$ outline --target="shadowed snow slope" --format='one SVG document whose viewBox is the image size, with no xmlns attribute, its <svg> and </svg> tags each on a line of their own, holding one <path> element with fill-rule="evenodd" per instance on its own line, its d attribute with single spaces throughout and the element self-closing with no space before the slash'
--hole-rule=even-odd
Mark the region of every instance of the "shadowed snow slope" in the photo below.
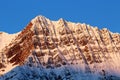
<svg viewBox="0 0 120 80">
<path fill-rule="evenodd" d="M 38 16 L 32 20 L 31 21 L 22 31 L 16 34 L 10 35 L 6 33 L 1 33 L 0 36 L 0 47 L 1 51 L 0 62 L 0 72 L 1 76 L 0 79 L 3 80 L 56 80 L 106 80 L 120 80 L 120 67 L 119 62 L 120 58 L 120 34 L 111 32 L 107 29 L 105 28 L 101 30 L 96 27 L 94 27 L 85 24 L 68 22 L 63 19 L 62 18 L 57 21 L 52 21 L 42 16 Z M 9 66 L 11 71 L 8 72 L 8 71 Z"/>
</svg>

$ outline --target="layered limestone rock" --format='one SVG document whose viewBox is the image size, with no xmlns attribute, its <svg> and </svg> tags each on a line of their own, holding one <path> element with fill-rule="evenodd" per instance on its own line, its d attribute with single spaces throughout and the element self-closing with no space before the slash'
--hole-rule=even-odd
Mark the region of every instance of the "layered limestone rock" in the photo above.
<svg viewBox="0 0 120 80">
<path fill-rule="evenodd" d="M 46 68 L 55 67 L 59 67 L 63 65 L 81 64 L 85 64 L 86 65 L 85 67 L 90 71 L 91 67 L 90 65 L 100 64 L 108 62 L 106 63 L 113 66 L 115 66 L 113 64 L 118 67 L 119 67 L 118 63 L 119 57 L 118 58 L 120 51 L 120 34 L 110 32 L 108 29 L 104 29 L 100 30 L 96 27 L 93 27 L 89 25 L 77 23 L 68 22 L 62 19 L 61 19 L 57 21 L 51 21 L 48 19 L 44 17 L 40 16 L 38 16 L 29 23 L 26 28 L 22 31 L 21 32 L 4 50 L 4 54 L 5 54 L 7 58 L 7 62 L 11 63 L 14 65 L 22 65 L 28 63 L 28 65 L 32 66 L 31 63 L 35 64 L 36 65 L 43 65 L 41 66 Z"/>
</svg>

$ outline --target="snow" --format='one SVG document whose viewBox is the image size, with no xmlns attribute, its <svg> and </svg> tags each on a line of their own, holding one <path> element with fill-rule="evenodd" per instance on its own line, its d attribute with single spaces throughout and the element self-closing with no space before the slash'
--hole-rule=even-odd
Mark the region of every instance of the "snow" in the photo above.
<svg viewBox="0 0 120 80">
<path fill-rule="evenodd" d="M 0 75 L 6 74 L 7 73 L 17 66 L 17 65 L 12 66 L 14 65 L 10 63 L 8 63 L 5 68 L 0 69 Z"/>
<path fill-rule="evenodd" d="M 77 33 L 71 34 L 73 41 L 75 44 L 76 45 L 70 44 L 70 46 L 64 45 L 62 47 L 60 46 L 56 46 L 54 41 L 52 41 L 54 44 L 56 48 L 57 52 L 54 56 L 53 54 L 53 59 L 57 56 L 58 56 L 62 59 L 68 61 L 68 63 L 70 63 L 69 59 L 73 60 L 74 58 L 73 56 L 76 54 L 81 54 L 82 60 L 76 60 L 76 63 L 64 65 L 61 65 L 61 67 L 56 67 L 52 66 L 52 68 L 45 68 L 47 67 L 40 64 L 39 63 L 40 67 L 34 64 L 31 64 L 35 66 L 29 67 L 27 63 L 21 66 L 15 65 L 14 67 L 12 64 L 8 63 L 6 67 L 7 68 L 4 68 L 0 69 L 0 74 L 4 74 L 4 75 L 0 77 L 0 80 L 10 79 L 11 80 L 41 80 L 47 80 L 46 77 L 49 78 L 51 79 L 49 80 L 58 80 L 54 78 L 60 76 L 62 77 L 62 80 L 67 80 L 67 78 L 70 78 L 70 80 L 104 80 L 106 76 L 106 78 L 110 78 L 112 74 L 112 79 L 115 80 L 120 80 L 119 75 L 120 77 L 120 67 L 119 63 L 120 59 L 120 55 L 116 46 L 118 47 L 118 45 L 114 44 L 110 38 L 111 44 L 106 45 L 105 46 L 101 40 L 101 42 L 100 44 L 97 39 L 99 39 L 100 40 L 101 33 L 98 33 L 100 32 L 96 30 L 99 28 L 90 27 L 92 26 L 84 24 L 77 23 L 67 22 L 67 26 L 65 23 L 66 21 L 62 19 L 61 19 L 58 21 L 51 21 L 48 19 L 42 16 L 38 16 L 31 21 L 33 25 L 31 29 L 35 31 L 35 27 L 41 27 L 49 30 L 50 29 L 51 29 L 50 36 L 49 36 L 51 39 L 51 41 L 53 37 L 58 39 L 59 40 L 64 37 L 68 37 L 67 33 L 63 36 L 62 37 L 59 33 L 59 31 L 63 31 L 64 29 L 70 32 L 70 30 L 74 30 L 77 31 L 78 29 L 78 25 L 82 32 L 79 36 L 92 36 L 91 39 L 94 43 L 95 44 L 90 43 L 90 42 L 86 45 L 89 49 L 89 51 L 90 55 L 94 56 L 94 51 L 92 50 L 94 47 L 99 55 L 99 59 L 100 57 L 102 61 L 101 63 L 94 63 L 90 64 L 87 60 L 84 52 L 81 51 L 86 47 L 84 46 L 79 46 L 77 42 L 76 37 L 78 36 Z M 11 41 L 14 40 L 18 33 L 14 34 L 10 34 L 2 32 L 0 35 L 0 53 L 6 47 L 4 46 L 8 46 Z M 62 54 L 62 51 L 65 49 L 69 51 L 71 48 L 71 46 L 74 50 L 76 47 L 77 51 L 78 52 L 74 52 L 66 56 Z M 46 53 L 44 57 L 44 62 L 47 63 L 50 56 L 47 54 Z M 102 49 L 108 48 L 106 49 L 113 49 L 111 48 L 115 47 L 115 49 L 111 50 L 106 54 L 106 52 L 103 52 Z M 37 24 L 35 23 L 39 21 L 37 20 L 43 21 L 43 23 L 39 24 Z M 37 52 L 40 52 L 40 50 L 38 46 L 36 50 L 33 51 Z M 43 36 L 45 42 L 46 39 L 47 41 L 47 36 Z M 112 59 L 107 59 L 108 54 L 111 58 Z M 40 38 L 42 38 L 42 36 L 40 35 L 36 35 Z M 104 28 L 103 30 L 107 31 L 109 29 Z M 44 51 L 49 51 L 49 49 L 45 49 L 47 50 L 41 50 Z M 53 29 L 51 28 L 55 28 L 55 32 Z M 107 36 L 107 37 L 111 37 L 111 35 Z M 110 34 L 113 34 L 111 31 Z M 41 68 L 40 66 L 42 66 L 42 70 Z M 34 57 L 37 58 L 37 56 Z M 87 70 L 88 68 L 89 70 L 89 71 Z M 22 47 L 22 42 L 21 45 Z M 111 79 L 106 79 L 109 80 Z M 104 37 L 106 38 L 106 36 Z M 87 39 L 86 37 L 85 39 Z M 50 51 L 52 51 L 51 49 Z M 53 71 L 53 75 L 52 73 Z"/>
<path fill-rule="evenodd" d="M 18 35 L 18 33 L 13 34 L 9 34 L 4 32 L 0 32 L 0 52 L 2 52 L 2 50 L 6 45 L 7 47 L 9 43 L 14 39 L 16 38 L 14 37 Z"/>
<path fill-rule="evenodd" d="M 4 32 L 0 32 L 0 55 L 4 54 L 3 49 L 4 51 L 4 48 L 10 44 L 20 32 L 13 34 L 9 34 Z M 8 72 L 14 68 L 16 66 L 12 66 L 14 65 L 10 63 L 5 63 L 7 62 L 3 63 L 5 66 L 5 67 L 0 69 L 0 75 L 4 74 Z M 4 60 L 6 60 L 6 57 L 4 57 Z M 0 58 L 1 58 L 1 57 L 0 56 Z"/>
<path fill-rule="evenodd" d="M 113 78 L 111 79 L 114 80 L 120 80 L 120 77 L 117 77 L 115 74 L 108 74 L 108 72 L 103 73 L 105 72 L 103 71 L 102 70 L 97 72 L 97 70 L 94 74 L 94 72 L 90 73 L 84 72 L 84 70 L 79 66 L 81 65 L 74 65 L 64 66 L 57 68 L 55 68 L 51 69 L 53 68 L 47 69 L 43 68 L 42 71 L 40 68 L 34 67 L 30 67 L 26 65 L 22 66 L 18 66 L 16 67 L 6 74 L 0 77 L 0 80 L 7 80 L 5 79 L 14 80 L 20 80 L 18 79 L 23 80 L 46 80 L 48 79 L 53 80 L 59 80 L 57 79 L 59 75 L 60 77 L 61 75 L 62 80 L 68 80 L 66 79 L 75 80 L 104 80 L 106 76 L 107 80 L 111 80 L 107 78 Z M 83 65 L 82 63 L 81 66 Z M 110 76 L 112 75 L 112 77 Z M 44 78 L 48 78 L 46 79 Z"/>
</svg>

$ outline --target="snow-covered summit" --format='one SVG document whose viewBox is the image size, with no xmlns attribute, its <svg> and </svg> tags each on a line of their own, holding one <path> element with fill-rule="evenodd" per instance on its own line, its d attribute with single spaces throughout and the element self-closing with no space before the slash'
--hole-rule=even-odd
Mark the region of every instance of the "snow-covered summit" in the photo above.
<svg viewBox="0 0 120 80">
<path fill-rule="evenodd" d="M 12 64 L 15 68 L 16 65 L 17 67 L 12 70 L 12 66 L 11 69 L 12 71 L 9 72 L 0 78 L 1 79 L 6 79 L 14 80 L 19 78 L 19 76 L 23 76 L 24 75 L 25 76 L 20 78 L 27 80 L 28 79 L 41 79 L 43 80 L 43 75 L 42 77 L 41 73 L 44 73 L 45 77 L 49 77 L 52 75 L 52 78 L 54 75 L 54 79 L 49 78 L 52 80 L 57 80 L 58 76 L 63 76 L 61 80 L 65 80 L 72 78 L 70 79 L 78 80 L 82 79 L 85 80 L 89 80 L 89 78 L 92 80 L 100 80 L 97 78 L 105 79 L 109 78 L 114 79 L 110 77 L 113 76 L 117 79 L 120 75 L 120 67 L 119 63 L 120 57 L 119 59 L 120 53 L 120 34 L 112 33 L 107 29 L 104 29 L 100 30 L 96 27 L 94 27 L 85 24 L 68 22 L 63 19 L 62 18 L 57 21 L 52 21 L 42 16 L 38 16 L 31 20 L 31 22 L 18 34 L 11 35 L 4 33 L 5 34 L 0 34 L 0 44 L 4 45 L 5 46 L 0 46 L 2 49 L 2 55 L 0 59 L 1 63 L 0 64 L 0 74 L 4 74 L 9 66 L 8 64 Z M 25 73 L 18 71 L 20 69 L 24 71 L 29 69 L 31 71 L 25 71 Z M 96 75 L 96 78 L 92 77 Z M 55 78 L 55 73 L 56 75 L 57 78 Z M 87 79 L 84 77 L 88 76 Z M 32 77 L 36 76 L 36 78 Z M 33 74 L 36 73 L 36 75 Z"/>
</svg>

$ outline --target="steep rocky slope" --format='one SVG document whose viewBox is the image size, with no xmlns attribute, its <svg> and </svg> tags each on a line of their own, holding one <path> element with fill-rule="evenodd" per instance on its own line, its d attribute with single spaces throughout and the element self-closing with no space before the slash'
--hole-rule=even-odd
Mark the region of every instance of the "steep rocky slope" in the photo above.
<svg viewBox="0 0 120 80">
<path fill-rule="evenodd" d="M 68 69 L 68 72 L 73 72 L 70 74 L 77 73 L 75 72 L 79 73 L 76 76 L 81 76 L 82 80 L 82 75 L 81 72 L 85 72 L 87 74 L 83 75 L 83 76 L 87 75 L 89 80 L 89 78 L 94 79 L 91 76 L 97 75 L 100 74 L 99 73 L 103 75 L 103 79 L 106 75 L 110 76 L 114 75 L 119 77 L 120 75 L 120 67 L 119 63 L 120 57 L 119 59 L 120 53 L 120 34 L 111 32 L 107 29 L 105 28 L 101 30 L 96 27 L 93 27 L 89 25 L 77 23 L 68 22 L 62 19 L 61 19 L 57 21 L 51 21 L 48 19 L 42 16 L 38 16 L 32 20 L 23 31 L 20 32 L 9 45 L 8 45 L 2 50 L 3 54 L 2 55 L 6 57 L 4 61 L 7 63 L 3 64 L 1 60 L 1 65 L 5 66 L 1 68 L 1 74 L 3 74 L 5 70 L 4 69 L 6 68 L 6 64 L 13 64 L 11 65 L 20 67 L 23 66 L 22 69 L 27 66 L 26 71 L 29 67 L 31 72 L 31 67 L 35 69 L 42 69 L 47 72 L 47 70 L 49 74 L 49 70 L 61 72 L 65 69 Z M 12 70 L 18 71 L 19 68 L 16 68 Z M 11 72 L 6 74 L 7 76 L 7 74 L 12 75 Z M 8 78 L 13 80 L 14 76 L 13 75 L 12 78 Z M 94 80 L 98 79 L 98 75 L 95 79 Z M 76 78 L 79 80 L 80 77 Z M 35 72 L 33 73 L 37 73 L 39 72 Z M 74 75 L 73 80 L 75 77 L 75 76 Z M 55 74 L 60 74 L 58 73 L 57 73 Z M 52 79 L 51 79 L 49 80 L 54 80 Z M 38 76 L 41 74 L 37 75 Z"/>
</svg>

